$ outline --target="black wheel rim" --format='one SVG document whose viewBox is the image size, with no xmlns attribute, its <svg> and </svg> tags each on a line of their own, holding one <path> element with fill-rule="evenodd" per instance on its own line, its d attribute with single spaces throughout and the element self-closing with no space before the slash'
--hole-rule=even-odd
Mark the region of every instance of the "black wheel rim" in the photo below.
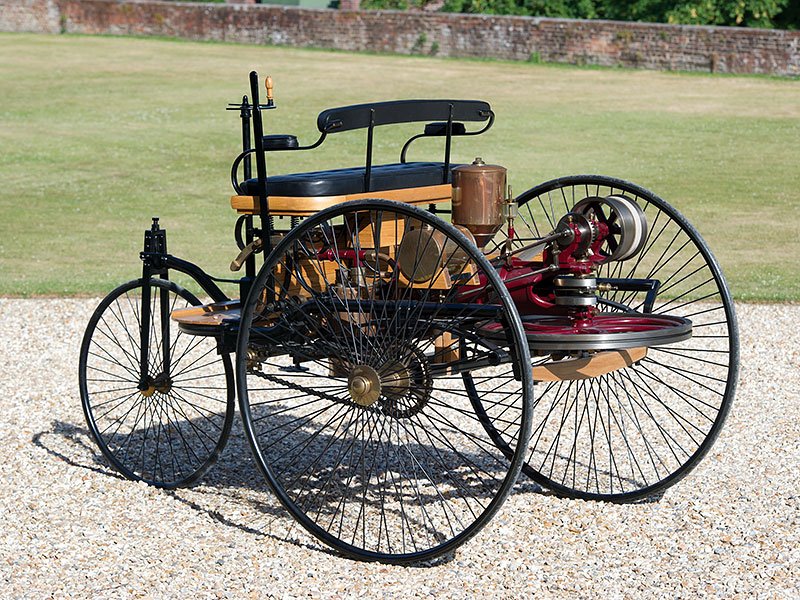
<svg viewBox="0 0 800 600">
<path fill-rule="evenodd" d="M 140 375 L 143 280 L 138 280 L 122 285 L 107 296 L 93 314 L 83 339 L 79 370 L 80 387 L 85 416 L 92 435 L 106 458 L 125 477 L 165 488 L 185 486 L 197 481 L 216 460 L 227 440 L 235 409 L 233 372 L 229 356 L 217 354 L 217 344 L 213 339 L 190 336 L 180 331 L 168 315 L 174 310 L 200 304 L 193 295 L 171 282 L 152 278 L 149 283 L 151 294 L 150 306 L 148 386 L 141 390 Z M 164 345 L 168 347 L 169 362 L 164 360 Z M 164 334 L 169 335 L 169 344 L 162 344 Z M 162 321 L 162 303 L 166 319 Z"/>
<path fill-rule="evenodd" d="M 655 315 L 670 315 L 692 321 L 692 338 L 668 345 L 650 347 L 642 362 L 592 379 L 535 383 L 534 417 L 529 452 L 523 471 L 541 485 L 565 496 L 616 501 L 631 501 L 659 493 L 685 476 L 706 454 L 716 438 L 730 408 L 735 390 L 738 368 L 738 332 L 732 298 L 719 266 L 702 238 L 680 213 L 653 193 L 622 180 L 590 175 L 561 178 L 536 187 L 519 196 L 520 214 L 517 230 L 529 237 L 546 235 L 560 218 L 583 198 L 622 195 L 640 205 L 649 223 L 643 250 L 628 261 L 603 263 L 597 276 L 609 278 L 658 278 L 662 283 L 651 312 Z M 644 293 L 613 291 L 598 294 L 603 312 L 625 311 L 642 312 L 645 308 Z M 550 357 L 534 357 L 533 366 L 549 363 Z M 502 445 L 502 429 L 494 433 Z"/>
<path fill-rule="evenodd" d="M 524 369 L 521 378 L 496 386 L 486 359 L 500 351 L 525 365 L 528 353 L 518 316 L 489 263 L 456 229 L 424 211 L 389 201 L 354 202 L 319 213 L 291 231 L 267 259 L 244 309 L 237 350 L 237 381 L 245 430 L 258 463 L 281 502 L 305 528 L 322 541 L 353 558 L 398 563 L 430 559 L 453 550 L 477 532 L 499 508 L 510 491 L 523 458 L 530 421 L 530 374 Z M 367 277 L 373 277 L 371 291 L 345 303 L 342 298 L 356 295 L 353 280 L 333 289 L 335 270 L 353 266 L 341 256 L 345 250 L 376 245 L 355 232 L 368 230 L 367 238 L 395 239 L 409 228 L 413 219 L 444 233 L 466 253 L 468 261 L 451 271 L 455 281 L 472 266 L 487 274 L 487 288 L 495 302 L 488 311 L 507 323 L 508 339 L 487 347 L 469 328 L 486 315 L 486 309 L 453 307 L 454 288 L 433 292 L 435 277 L 411 291 L 399 283 L 397 262 L 376 258 L 366 259 Z M 455 353 L 486 365 L 474 369 L 478 397 L 488 405 L 490 414 L 514 424 L 508 432 L 508 455 L 497 447 L 477 417 L 460 373 L 445 373 L 459 361 L 451 355 Z M 329 250 L 340 257 L 324 261 L 317 257 Z M 268 305 L 265 288 L 279 290 Z M 379 379 L 380 394 L 374 395 L 371 379 Z M 444 331 L 453 338 L 435 345 Z M 351 391 L 358 376 L 369 383 L 358 382 L 358 392 Z M 383 273 L 383 283 L 375 284 L 376 273 Z"/>
</svg>

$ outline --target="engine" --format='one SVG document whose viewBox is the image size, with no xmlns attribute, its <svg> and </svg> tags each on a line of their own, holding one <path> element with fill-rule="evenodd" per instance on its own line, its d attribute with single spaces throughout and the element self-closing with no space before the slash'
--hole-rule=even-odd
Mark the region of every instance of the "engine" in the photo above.
<svg viewBox="0 0 800 600">
<path fill-rule="evenodd" d="M 452 182 L 452 223 L 494 263 L 522 315 L 547 313 L 589 315 L 595 310 L 598 290 L 609 289 L 610 282 L 598 282 L 598 267 L 606 262 L 631 260 L 640 253 L 647 239 L 648 226 L 644 213 L 634 200 L 623 195 L 588 196 L 580 200 L 557 221 L 551 232 L 542 237 L 521 237 L 515 227 L 518 209 L 507 186 L 507 170 L 503 166 L 488 164 L 477 157 L 473 163 L 454 168 Z M 465 262 L 457 244 L 440 234 L 423 227 L 407 232 L 398 250 L 399 264 L 404 276 L 415 283 L 427 282 L 445 266 L 451 272 L 457 272 Z M 481 286 L 477 281 L 465 287 L 465 297 L 474 299 Z"/>
</svg>

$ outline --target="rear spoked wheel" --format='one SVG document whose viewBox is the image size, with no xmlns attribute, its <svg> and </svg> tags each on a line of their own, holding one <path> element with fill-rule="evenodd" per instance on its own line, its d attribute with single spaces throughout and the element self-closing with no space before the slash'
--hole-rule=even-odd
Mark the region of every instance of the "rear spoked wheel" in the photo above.
<svg viewBox="0 0 800 600">
<path fill-rule="evenodd" d="M 541 485 L 565 496 L 616 501 L 632 501 L 659 493 L 685 476 L 706 454 L 719 433 L 734 397 L 738 368 L 738 333 L 732 298 L 718 264 L 700 235 L 677 210 L 649 191 L 624 181 L 601 176 L 573 176 L 546 182 L 520 195 L 517 230 L 520 237 L 541 237 L 553 229 L 561 217 L 578 205 L 602 211 L 613 205 L 604 198 L 636 204 L 648 221 L 641 240 L 635 240 L 640 250 L 623 260 L 609 260 L 599 267 L 598 278 L 623 279 L 657 279 L 660 285 L 654 299 L 641 292 L 616 290 L 598 291 L 599 316 L 593 329 L 571 330 L 565 318 L 523 318 L 533 357 L 534 373 L 560 374 L 535 383 L 534 417 L 529 452 L 523 471 Z M 582 350 L 606 353 L 601 359 L 620 363 L 603 374 L 585 378 L 575 372 L 564 377 L 564 363 Z M 616 246 L 602 249 L 608 255 L 621 252 Z M 502 428 L 496 425 L 495 434 L 502 445 Z M 685 335 L 686 323 L 691 324 L 691 337 Z"/>
<path fill-rule="evenodd" d="M 529 434 L 531 381 L 529 369 L 519 368 L 530 361 L 520 320 L 505 288 L 481 252 L 452 226 L 417 208 L 388 201 L 360 201 L 340 205 L 309 218 L 290 232 L 270 255 L 255 282 L 243 312 L 237 351 L 237 378 L 243 423 L 257 462 L 282 504 L 309 533 L 349 557 L 402 564 L 434 558 L 457 548 L 488 522 L 509 494 L 522 463 Z M 476 395 L 494 419 L 508 423 L 506 453 L 495 444 L 474 411 L 461 372 L 473 373 Z M 504 335 L 489 344 L 474 333 L 487 317 L 505 323 Z M 516 364 L 519 375 L 497 385 L 492 375 L 506 364 Z"/>
<path fill-rule="evenodd" d="M 82 344 L 79 367 L 79 381 L 84 412 L 91 434 L 105 457 L 115 469 L 127 478 L 164 488 L 175 488 L 193 484 L 213 465 L 227 441 L 235 410 L 233 371 L 229 355 L 218 353 L 214 338 L 190 336 L 182 332 L 170 318 L 171 311 L 201 304 L 195 296 L 172 282 L 160 279 L 140 280 L 125 283 L 104 298 L 90 319 Z M 141 368 L 143 330 L 147 351 L 147 367 Z"/>
</svg>

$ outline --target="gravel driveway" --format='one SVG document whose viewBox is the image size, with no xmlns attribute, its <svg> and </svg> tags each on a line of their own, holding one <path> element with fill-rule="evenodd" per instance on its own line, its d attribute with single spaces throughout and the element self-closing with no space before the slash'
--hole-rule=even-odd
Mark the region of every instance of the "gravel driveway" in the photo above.
<svg viewBox="0 0 800 600">
<path fill-rule="evenodd" d="M 3 316 L 0 328 L 4 382 L 0 406 L 0 596 L 9 598 L 242 597 L 516 597 L 523 596 L 676 597 L 717 596 L 800 597 L 800 334 L 800 305 L 739 305 L 742 357 L 739 393 L 721 437 L 699 468 L 656 502 L 614 505 L 555 498 L 523 480 L 496 518 L 452 558 L 422 569 L 358 563 L 335 556 L 296 526 L 271 496 L 250 458 L 238 424 L 220 462 L 196 487 L 169 493 L 120 479 L 108 468 L 87 434 L 77 388 L 78 352 L 83 329 L 98 300 L 0 300 Z"/>
</svg>

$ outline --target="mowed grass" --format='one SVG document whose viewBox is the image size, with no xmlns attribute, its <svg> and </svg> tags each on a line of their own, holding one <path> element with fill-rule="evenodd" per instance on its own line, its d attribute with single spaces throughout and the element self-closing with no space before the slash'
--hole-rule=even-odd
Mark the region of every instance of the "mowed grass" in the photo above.
<svg viewBox="0 0 800 600">
<path fill-rule="evenodd" d="M 324 108 L 368 101 L 421 97 L 479 98 L 490 101 L 498 117 L 495 127 L 482 137 L 456 140 L 453 159 L 470 162 L 476 155 L 508 167 L 515 194 L 553 177 L 578 173 L 600 173 L 628 179 L 655 191 L 685 214 L 711 245 L 738 300 L 797 301 L 800 295 L 796 264 L 800 251 L 800 83 L 791 80 L 568 68 L 527 64 L 366 55 L 250 46 L 120 38 L 1 34 L 0 39 L 0 295 L 100 294 L 139 274 L 142 232 L 156 214 L 169 232 L 169 250 L 223 277 L 236 251 L 231 231 L 236 215 L 230 208 L 229 167 L 241 144 L 238 114 L 223 109 L 247 92 L 247 74 L 252 68 L 273 76 L 278 110 L 268 113 L 268 132 L 297 134 L 303 144 L 317 139 L 316 116 Z M 334 135 L 319 151 L 281 154 L 269 163 L 273 173 L 360 165 L 364 159 L 362 133 Z M 401 143 L 417 127 L 377 130 L 377 161 L 396 161 Z M 421 143 L 412 149 L 412 158 L 437 159 L 439 145 Z"/>
</svg>

